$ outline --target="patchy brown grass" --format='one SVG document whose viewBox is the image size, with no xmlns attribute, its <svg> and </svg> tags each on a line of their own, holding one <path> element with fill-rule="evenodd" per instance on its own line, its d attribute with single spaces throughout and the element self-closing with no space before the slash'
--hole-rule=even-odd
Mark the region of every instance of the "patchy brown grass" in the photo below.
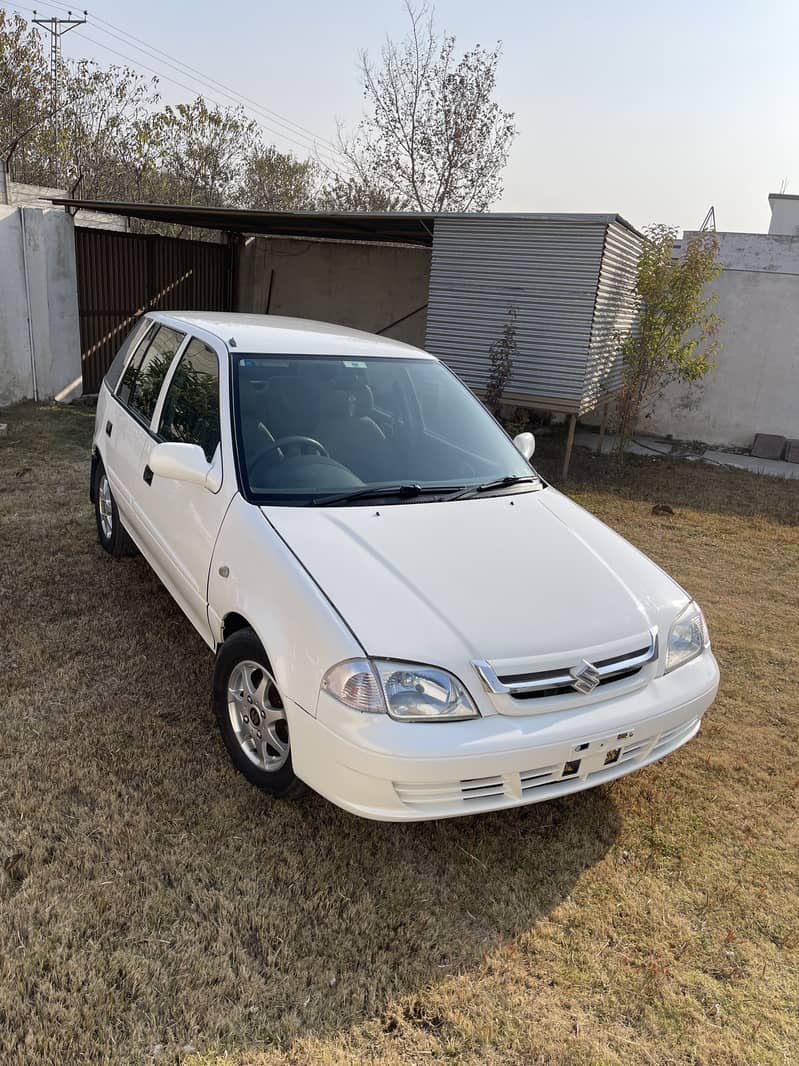
<svg viewBox="0 0 799 1066">
<path fill-rule="evenodd" d="M 578 453 L 571 492 L 678 577 L 706 606 L 722 671 L 722 691 L 698 739 L 667 760 L 608 787 L 512 812 L 436 824 L 395 826 L 361 822 L 313 796 L 295 806 L 269 802 L 234 773 L 218 740 L 209 704 L 212 657 L 140 558 L 112 562 L 97 547 L 87 489 L 91 410 L 23 407 L 8 412 L 9 436 L 0 440 L 0 623 L 3 657 L 0 698 L 0 1061 L 4 1065 L 169 1062 L 261 1066 L 318 1063 L 762 1064 L 799 1062 L 799 931 L 797 927 L 797 624 L 799 620 L 799 485 L 699 466 L 633 459 L 621 475 L 610 462 Z M 653 503 L 669 503 L 675 516 L 653 517 Z"/>
</svg>

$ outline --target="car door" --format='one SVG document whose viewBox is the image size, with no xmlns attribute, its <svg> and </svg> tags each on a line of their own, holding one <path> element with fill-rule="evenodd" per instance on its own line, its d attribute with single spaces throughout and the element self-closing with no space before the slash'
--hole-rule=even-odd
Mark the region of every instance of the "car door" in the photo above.
<svg viewBox="0 0 799 1066">
<path fill-rule="evenodd" d="M 231 464 L 223 462 L 222 432 L 230 433 L 222 418 L 220 380 L 226 383 L 226 352 L 197 337 L 191 337 L 181 353 L 166 384 L 155 420 L 155 436 L 158 442 L 179 442 L 196 444 L 202 447 L 208 461 L 217 467 L 216 492 L 202 485 L 155 476 L 148 466 L 149 450 L 141 456 L 135 501 L 146 536 L 153 544 L 159 575 L 200 633 L 208 641 L 210 632 L 207 613 L 208 572 L 216 538 L 231 499 L 238 489 Z"/>
<path fill-rule="evenodd" d="M 122 375 L 115 393 L 116 403 L 110 403 L 104 429 L 105 440 L 104 461 L 110 485 L 124 524 L 137 540 L 141 537 L 141 528 L 133 501 L 137 482 L 141 476 L 140 461 L 142 453 L 152 444 L 151 423 L 162 384 L 177 352 L 185 340 L 185 334 L 154 321 L 139 342 Z"/>
</svg>

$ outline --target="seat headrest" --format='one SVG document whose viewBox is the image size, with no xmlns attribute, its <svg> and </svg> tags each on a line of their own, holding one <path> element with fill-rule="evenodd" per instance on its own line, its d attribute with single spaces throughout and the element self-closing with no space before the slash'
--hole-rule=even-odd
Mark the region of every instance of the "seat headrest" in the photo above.
<svg viewBox="0 0 799 1066">
<path fill-rule="evenodd" d="M 306 403 L 310 388 L 309 383 L 298 378 L 287 376 L 276 376 L 270 380 L 268 391 L 270 404 L 275 404 L 293 408 Z"/>
<path fill-rule="evenodd" d="M 355 397 L 355 414 L 359 417 L 370 416 L 374 409 L 374 399 L 372 389 L 366 384 L 357 386 L 351 390 Z"/>
<path fill-rule="evenodd" d="M 350 390 L 340 389 L 328 389 L 323 392 L 320 402 L 320 411 L 323 416 L 333 416 L 340 420 L 351 416 L 354 407 Z"/>
<path fill-rule="evenodd" d="M 351 417 L 367 417 L 374 411 L 373 392 L 367 385 L 355 385 L 346 388 L 338 387 L 327 390 L 322 394 L 321 409 L 323 413 L 328 414 L 347 415 Z"/>
</svg>

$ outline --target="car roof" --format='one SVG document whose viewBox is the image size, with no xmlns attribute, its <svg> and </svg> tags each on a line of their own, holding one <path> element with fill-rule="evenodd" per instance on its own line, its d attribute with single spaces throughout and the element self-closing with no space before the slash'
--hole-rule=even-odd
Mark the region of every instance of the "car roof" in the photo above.
<svg viewBox="0 0 799 1066">
<path fill-rule="evenodd" d="M 352 356 L 356 355 L 433 358 L 429 353 L 405 343 L 341 325 L 299 318 L 240 313 L 194 312 L 149 312 L 147 317 L 183 329 L 200 329 L 222 341 L 232 352 L 252 354 L 273 354 L 315 356 L 320 355 Z"/>
</svg>

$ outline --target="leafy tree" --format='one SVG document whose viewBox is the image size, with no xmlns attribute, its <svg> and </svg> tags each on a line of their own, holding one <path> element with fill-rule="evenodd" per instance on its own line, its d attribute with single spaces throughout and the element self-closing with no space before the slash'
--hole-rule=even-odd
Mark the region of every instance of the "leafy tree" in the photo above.
<svg viewBox="0 0 799 1066">
<path fill-rule="evenodd" d="M 202 98 L 159 109 L 158 78 L 147 79 L 125 66 L 104 67 L 90 60 L 66 61 L 59 73 L 59 121 L 58 170 L 68 188 L 80 178 L 79 194 L 98 199 L 142 200 L 215 206 L 231 204 L 291 209 L 311 207 L 319 184 L 318 166 L 313 160 L 301 161 L 264 143 L 260 127 L 242 109 L 211 106 Z M 13 148 L 12 175 L 16 180 L 43 185 L 52 184 L 51 150 L 52 125 L 49 65 L 40 35 L 19 16 L 9 16 L 0 8 L 0 151 L 5 158 Z M 163 230 L 161 225 L 134 222 L 135 228 Z"/>
<path fill-rule="evenodd" d="M 623 457 L 625 444 L 634 431 L 641 414 L 670 382 L 696 382 L 714 366 L 713 359 L 720 346 L 717 338 L 721 320 L 712 310 L 719 296 L 706 287 L 722 270 L 717 261 L 718 245 L 714 233 L 704 232 L 690 239 L 679 256 L 673 257 L 677 230 L 661 223 L 645 229 L 645 240 L 636 271 L 635 292 L 639 313 L 637 328 L 630 334 L 617 334 L 617 341 L 623 357 L 623 380 L 617 403 L 617 418 L 619 434 L 619 456 Z"/>
<path fill-rule="evenodd" d="M 366 176 L 352 175 L 343 176 L 338 174 L 322 186 L 317 197 L 318 210 L 350 212 L 379 212 L 405 209 L 408 205 L 404 199 L 379 186 Z"/>
<path fill-rule="evenodd" d="M 319 166 L 312 160 L 299 161 L 292 154 L 280 152 L 273 144 L 265 146 L 259 142 L 254 145 L 244 159 L 239 188 L 235 195 L 236 204 L 240 207 L 268 210 L 306 210 L 315 207 L 316 193 L 319 182 Z"/>
<path fill-rule="evenodd" d="M 490 369 L 488 386 L 486 392 L 486 404 L 494 414 L 498 415 L 500 406 L 506 385 L 511 376 L 514 357 L 517 353 L 516 332 L 517 308 L 512 306 L 508 308 L 507 318 L 501 336 L 492 344 L 489 353 L 489 363 Z"/>
<path fill-rule="evenodd" d="M 378 64 L 373 63 L 365 51 L 359 56 L 365 96 L 369 111 L 350 142 L 340 135 L 341 149 L 353 168 L 355 187 L 378 188 L 391 203 L 426 211 L 484 210 L 502 194 L 502 174 L 516 130 L 513 114 L 502 110 L 493 98 L 501 45 L 489 51 L 477 45 L 457 57 L 455 37 L 448 35 L 439 38 L 427 7 L 415 7 L 407 0 L 406 6 L 410 22 L 409 35 L 398 44 L 387 38 Z"/>
<path fill-rule="evenodd" d="M 154 177 L 156 196 L 160 187 L 168 202 L 200 203 L 209 206 L 218 206 L 231 203 L 242 181 L 245 155 L 259 145 L 259 129 L 257 123 L 247 117 L 243 109 L 209 107 L 201 96 L 192 102 L 167 106 L 152 116 L 148 125 L 149 137 L 157 151 L 158 172 Z"/>
<path fill-rule="evenodd" d="M 147 146 L 140 141 L 137 132 L 140 124 L 146 124 L 159 99 L 156 78 L 146 79 L 127 67 L 113 65 L 105 69 L 93 61 L 81 60 L 69 65 L 62 89 L 63 108 L 59 129 L 60 170 L 69 174 L 73 183 L 80 178 L 79 195 L 103 199 L 131 199 L 138 171 L 149 169 Z"/>
<path fill-rule="evenodd" d="M 43 137 L 50 110 L 49 94 L 50 88 L 49 68 L 43 52 L 39 35 L 21 16 L 11 14 L 0 8 L 0 152 L 4 160 L 11 154 L 15 170 L 23 181 L 36 180 L 47 163 L 47 151 Z"/>
</svg>

